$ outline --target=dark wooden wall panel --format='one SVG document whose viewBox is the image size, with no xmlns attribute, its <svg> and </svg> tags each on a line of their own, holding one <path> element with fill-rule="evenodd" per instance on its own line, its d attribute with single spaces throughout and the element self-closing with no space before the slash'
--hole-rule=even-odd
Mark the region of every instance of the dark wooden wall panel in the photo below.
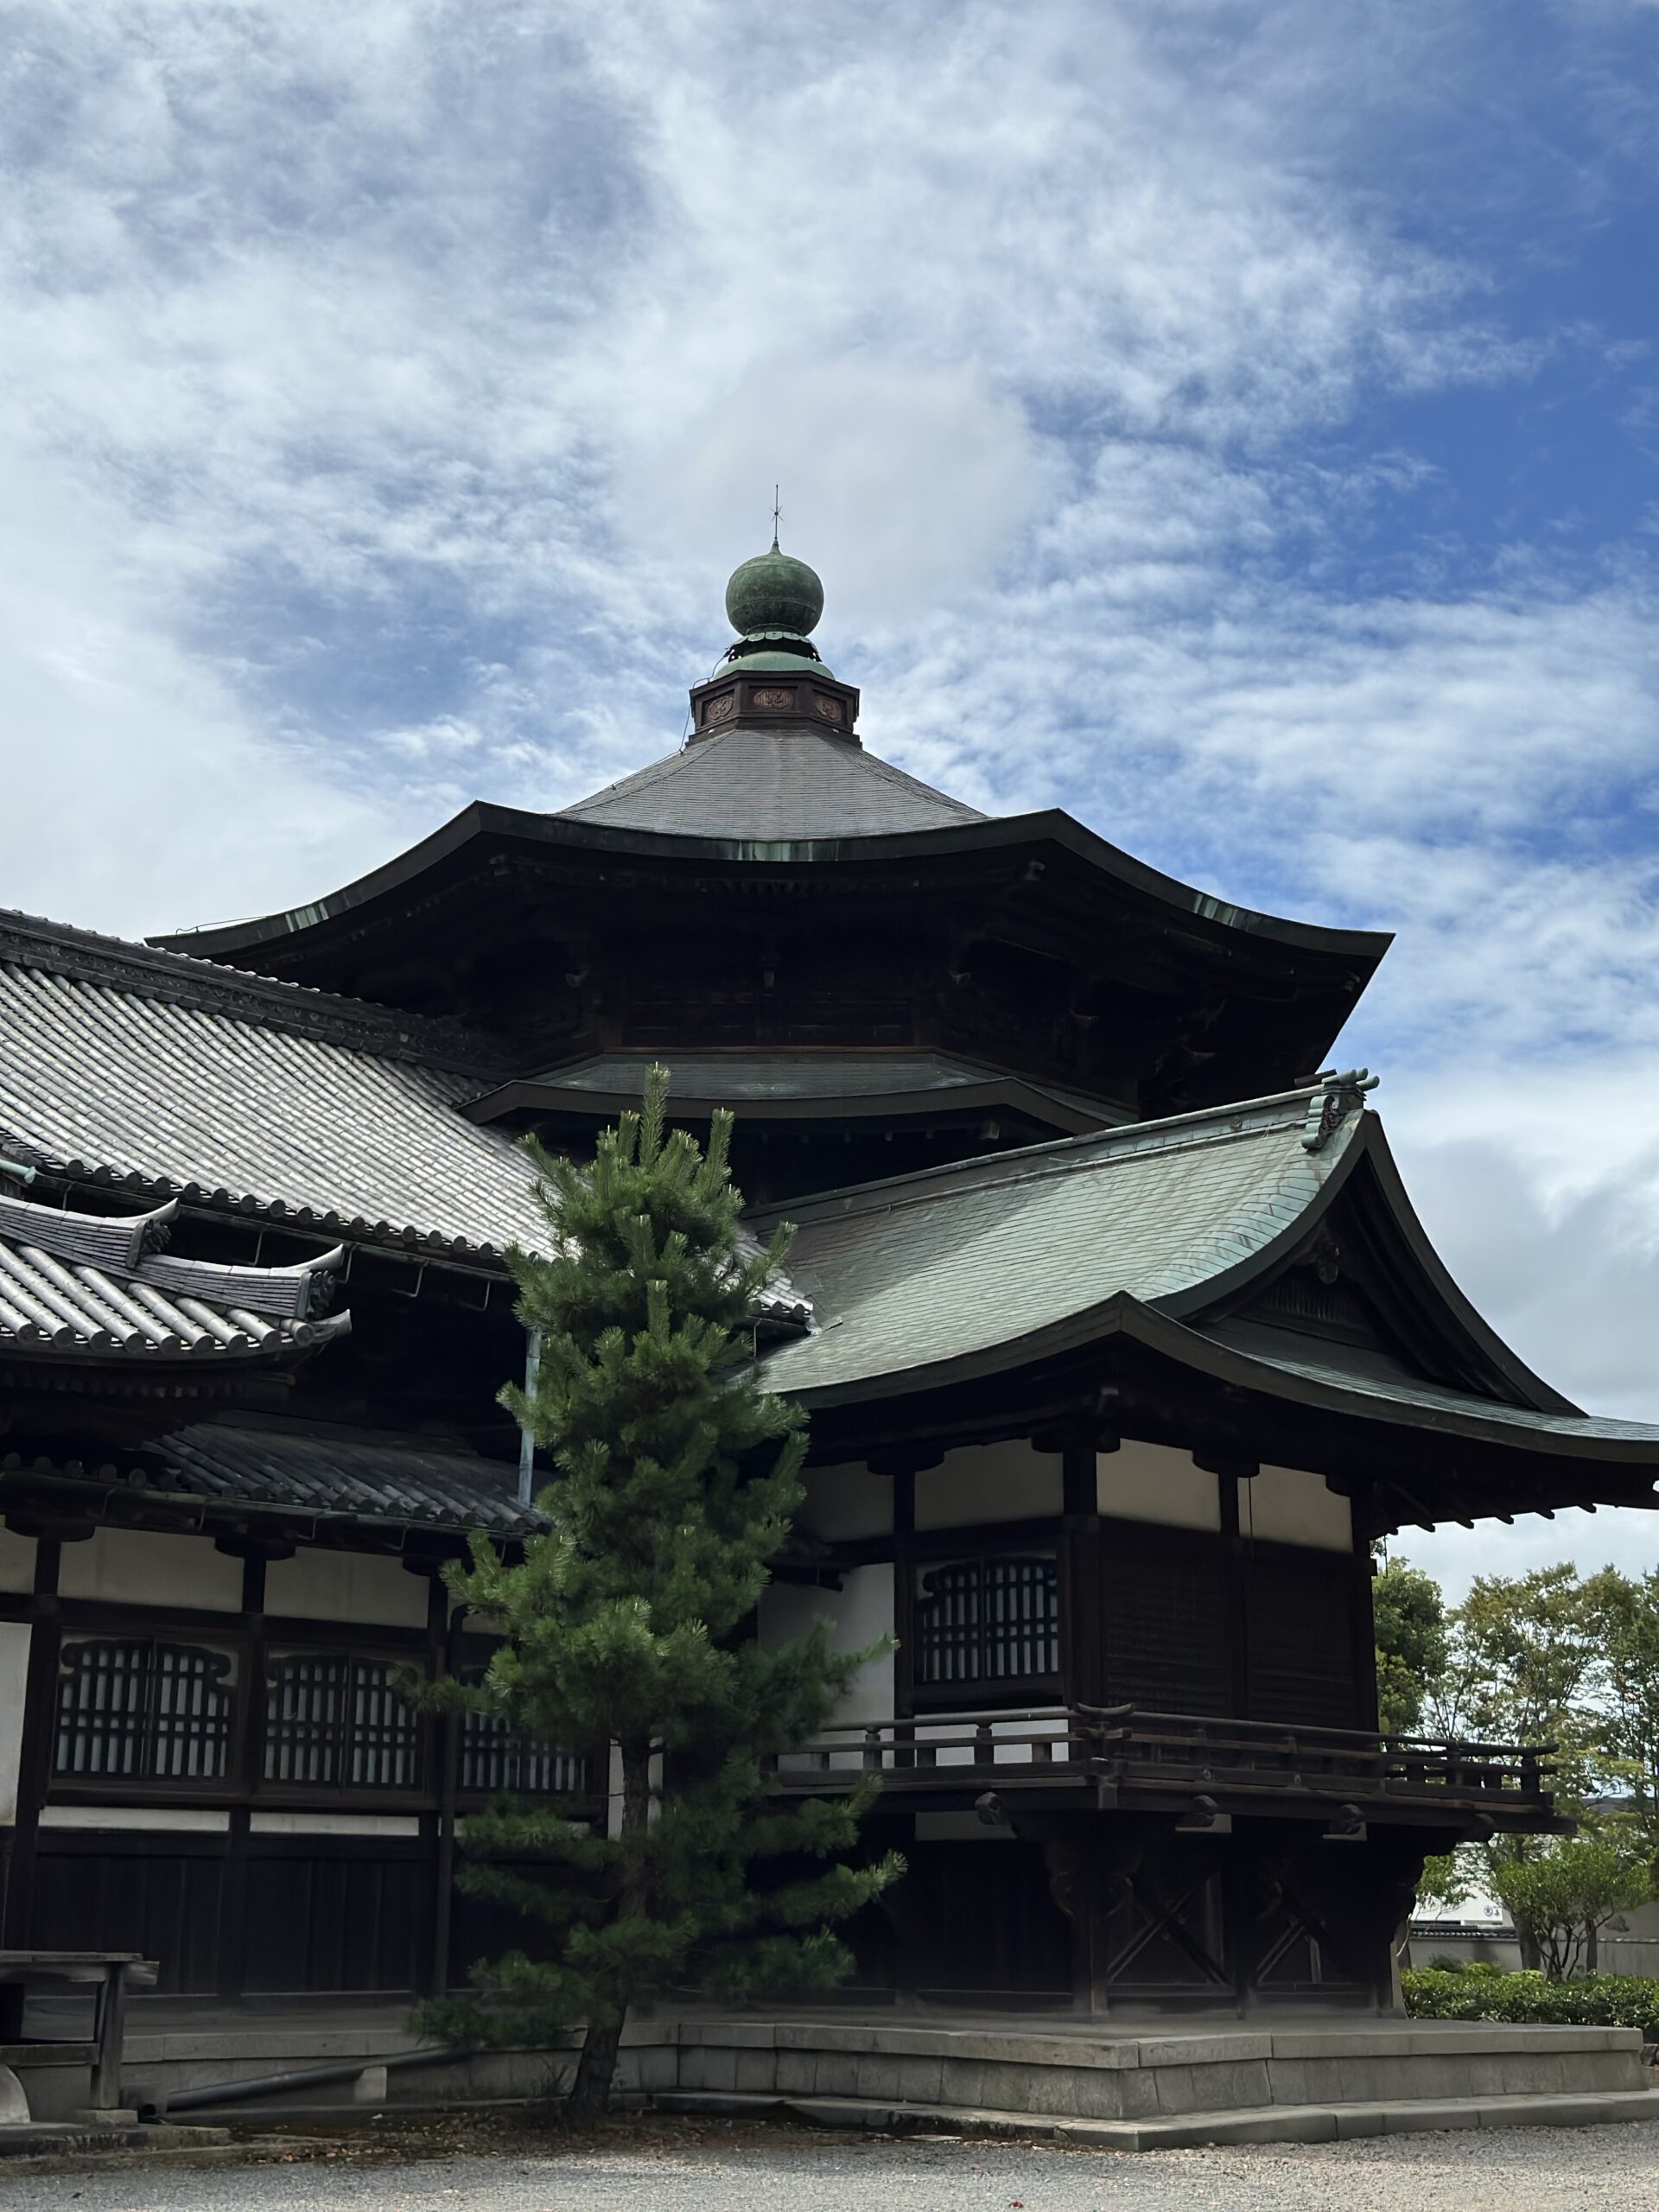
<svg viewBox="0 0 1659 2212">
<path fill-rule="evenodd" d="M 892 1894 L 895 1937 L 894 1969 L 901 1989 L 980 1993 L 991 1997 L 1068 1996 L 1071 1986 L 1070 1924 L 1053 1902 L 1038 1844 L 1026 1842 L 940 1841 L 906 1846 L 909 1872 Z"/>
<path fill-rule="evenodd" d="M 430 1863 L 424 1854 L 405 1856 L 335 1851 L 263 1853 L 254 1848 L 249 1859 L 246 1992 L 255 1995 L 329 1992 L 413 1992 L 422 1987 L 432 1922 Z"/>
<path fill-rule="evenodd" d="M 1249 1558 L 1246 1569 L 1248 1707 L 1250 1718 L 1277 1723 L 1352 1729 L 1367 1724 L 1356 1675 L 1355 1608 L 1362 1594 L 1351 1559 L 1344 1555 L 1257 1549 Z"/>
<path fill-rule="evenodd" d="M 1236 1712 L 1228 1601 L 1232 1562 L 1218 1538 L 1122 1522 L 1103 1522 L 1100 1533 L 1102 1691 L 1104 1703 L 1131 1701 L 1150 1710 L 1212 1715 Z"/>
<path fill-rule="evenodd" d="M 215 1847 L 211 1853 L 167 1846 L 139 1851 L 57 1849 L 50 1829 L 43 1831 L 33 1888 L 28 1943 L 35 1948 L 133 1950 L 159 1962 L 158 1992 L 208 1995 L 215 1990 L 224 1839 L 203 1838 Z M 162 1839 L 145 1837 L 145 1845 L 162 1843 Z"/>
</svg>

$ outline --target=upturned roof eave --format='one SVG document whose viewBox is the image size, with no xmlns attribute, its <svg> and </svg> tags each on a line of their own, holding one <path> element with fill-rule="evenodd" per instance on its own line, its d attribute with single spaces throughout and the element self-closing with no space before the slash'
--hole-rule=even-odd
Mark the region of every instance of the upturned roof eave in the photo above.
<svg viewBox="0 0 1659 2212">
<path fill-rule="evenodd" d="M 1179 913 L 1280 945 L 1375 968 L 1392 942 L 1392 932 L 1337 929 L 1264 913 L 1208 894 L 1136 860 L 1058 808 L 925 828 L 826 839 L 757 841 L 632 829 L 474 800 L 429 836 L 374 871 L 311 903 L 244 921 L 153 936 L 146 941 L 157 948 L 217 960 L 270 947 L 359 912 L 448 861 L 476 839 L 493 837 L 646 859 L 714 861 L 724 867 L 821 866 L 883 860 L 917 861 L 1047 842 L 1072 853 L 1105 878 Z"/>
<path fill-rule="evenodd" d="M 1082 1135 L 1116 1124 L 1104 1107 L 1092 1114 L 1033 1082 L 1013 1076 L 983 1082 L 904 1090 L 739 1099 L 675 1093 L 671 1101 L 671 1118 L 705 1121 L 715 1112 L 730 1109 L 746 1121 L 840 1121 L 889 1116 L 906 1118 L 930 1113 L 982 1111 L 998 1107 L 1020 1111 L 1070 1134 Z M 466 1118 L 487 1127 L 516 1112 L 557 1113 L 604 1120 L 639 1106 L 638 1090 L 575 1089 L 544 1080 L 515 1079 L 461 1106 Z"/>
<path fill-rule="evenodd" d="M 1122 1293 L 1025 1336 L 924 1367 L 788 1391 L 809 1413 L 921 1397 L 1021 1369 L 1118 1338 L 1128 1339 L 1209 1378 L 1262 1395 L 1375 1424 L 1432 1431 L 1547 1458 L 1602 1464 L 1611 1468 L 1653 1468 L 1659 1476 L 1659 1427 L 1630 1424 L 1623 1433 L 1610 1435 L 1586 1416 L 1582 1433 L 1556 1424 L 1573 1418 L 1512 1407 L 1508 1420 L 1480 1411 L 1427 1405 L 1407 1396 L 1391 1396 L 1294 1372 L 1221 1344 L 1128 1293 Z M 1634 1501 L 1659 1508 L 1659 1497 Z"/>
</svg>

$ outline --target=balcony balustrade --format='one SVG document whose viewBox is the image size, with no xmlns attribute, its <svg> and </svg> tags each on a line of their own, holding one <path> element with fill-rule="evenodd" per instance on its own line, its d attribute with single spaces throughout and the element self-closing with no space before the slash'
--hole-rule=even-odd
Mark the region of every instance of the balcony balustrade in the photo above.
<svg viewBox="0 0 1659 2212">
<path fill-rule="evenodd" d="M 801 1794 L 853 1786 L 862 1775 L 877 1775 L 885 1791 L 931 1794 L 979 1789 L 1085 1792 L 1102 1806 L 1196 1797 L 1255 1815 L 1271 1813 L 1274 1800 L 1446 1815 L 1461 1821 L 1490 1817 L 1495 1827 L 1551 1815 L 1552 1745 L 1509 1745 L 1160 1713 L 1132 1707 L 1071 1707 L 944 1713 L 833 1726 L 800 1750 L 766 1761 L 767 1777 L 779 1791 Z"/>
</svg>

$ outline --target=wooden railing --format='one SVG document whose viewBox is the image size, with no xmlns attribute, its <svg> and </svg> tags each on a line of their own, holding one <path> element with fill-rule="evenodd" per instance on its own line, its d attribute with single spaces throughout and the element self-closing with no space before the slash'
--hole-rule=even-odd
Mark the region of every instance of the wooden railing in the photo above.
<svg viewBox="0 0 1659 2212">
<path fill-rule="evenodd" d="M 1233 1792 L 1411 1798 L 1550 1807 L 1548 1789 L 1555 1745 L 1510 1745 L 1172 1714 L 1128 1707 L 1077 1709 L 1081 1716 L 1099 1727 L 1099 1756 L 1107 1775 L 1131 1786 L 1214 1784 Z"/>
<path fill-rule="evenodd" d="M 886 1786 L 903 1789 L 956 1788 L 992 1775 L 1005 1784 L 1039 1787 L 1092 1779 L 1127 1793 L 1223 1793 L 1230 1798 L 1300 1796 L 1375 1804 L 1388 1800 L 1549 1813 L 1553 1745 L 1504 1745 L 1153 1712 L 1134 1707 L 1078 1707 L 927 1715 L 833 1727 L 798 1751 L 771 1758 L 766 1770 L 779 1789 L 851 1787 L 861 1775 L 878 1774 Z"/>
</svg>

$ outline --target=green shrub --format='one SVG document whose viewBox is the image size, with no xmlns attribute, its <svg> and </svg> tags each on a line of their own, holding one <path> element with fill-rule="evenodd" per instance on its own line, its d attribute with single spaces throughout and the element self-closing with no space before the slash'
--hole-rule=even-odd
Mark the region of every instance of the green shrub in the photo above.
<svg viewBox="0 0 1659 2212">
<path fill-rule="evenodd" d="M 1461 1971 L 1449 1970 L 1448 1965 L 1405 1970 L 1402 1977 L 1407 2012 L 1416 2018 L 1556 2024 L 1624 2025 L 1639 2027 L 1646 2042 L 1659 2044 L 1659 1979 L 1605 1974 L 1557 1982 L 1534 1972 L 1503 1973 L 1479 1961 L 1465 1963 Z"/>
</svg>

